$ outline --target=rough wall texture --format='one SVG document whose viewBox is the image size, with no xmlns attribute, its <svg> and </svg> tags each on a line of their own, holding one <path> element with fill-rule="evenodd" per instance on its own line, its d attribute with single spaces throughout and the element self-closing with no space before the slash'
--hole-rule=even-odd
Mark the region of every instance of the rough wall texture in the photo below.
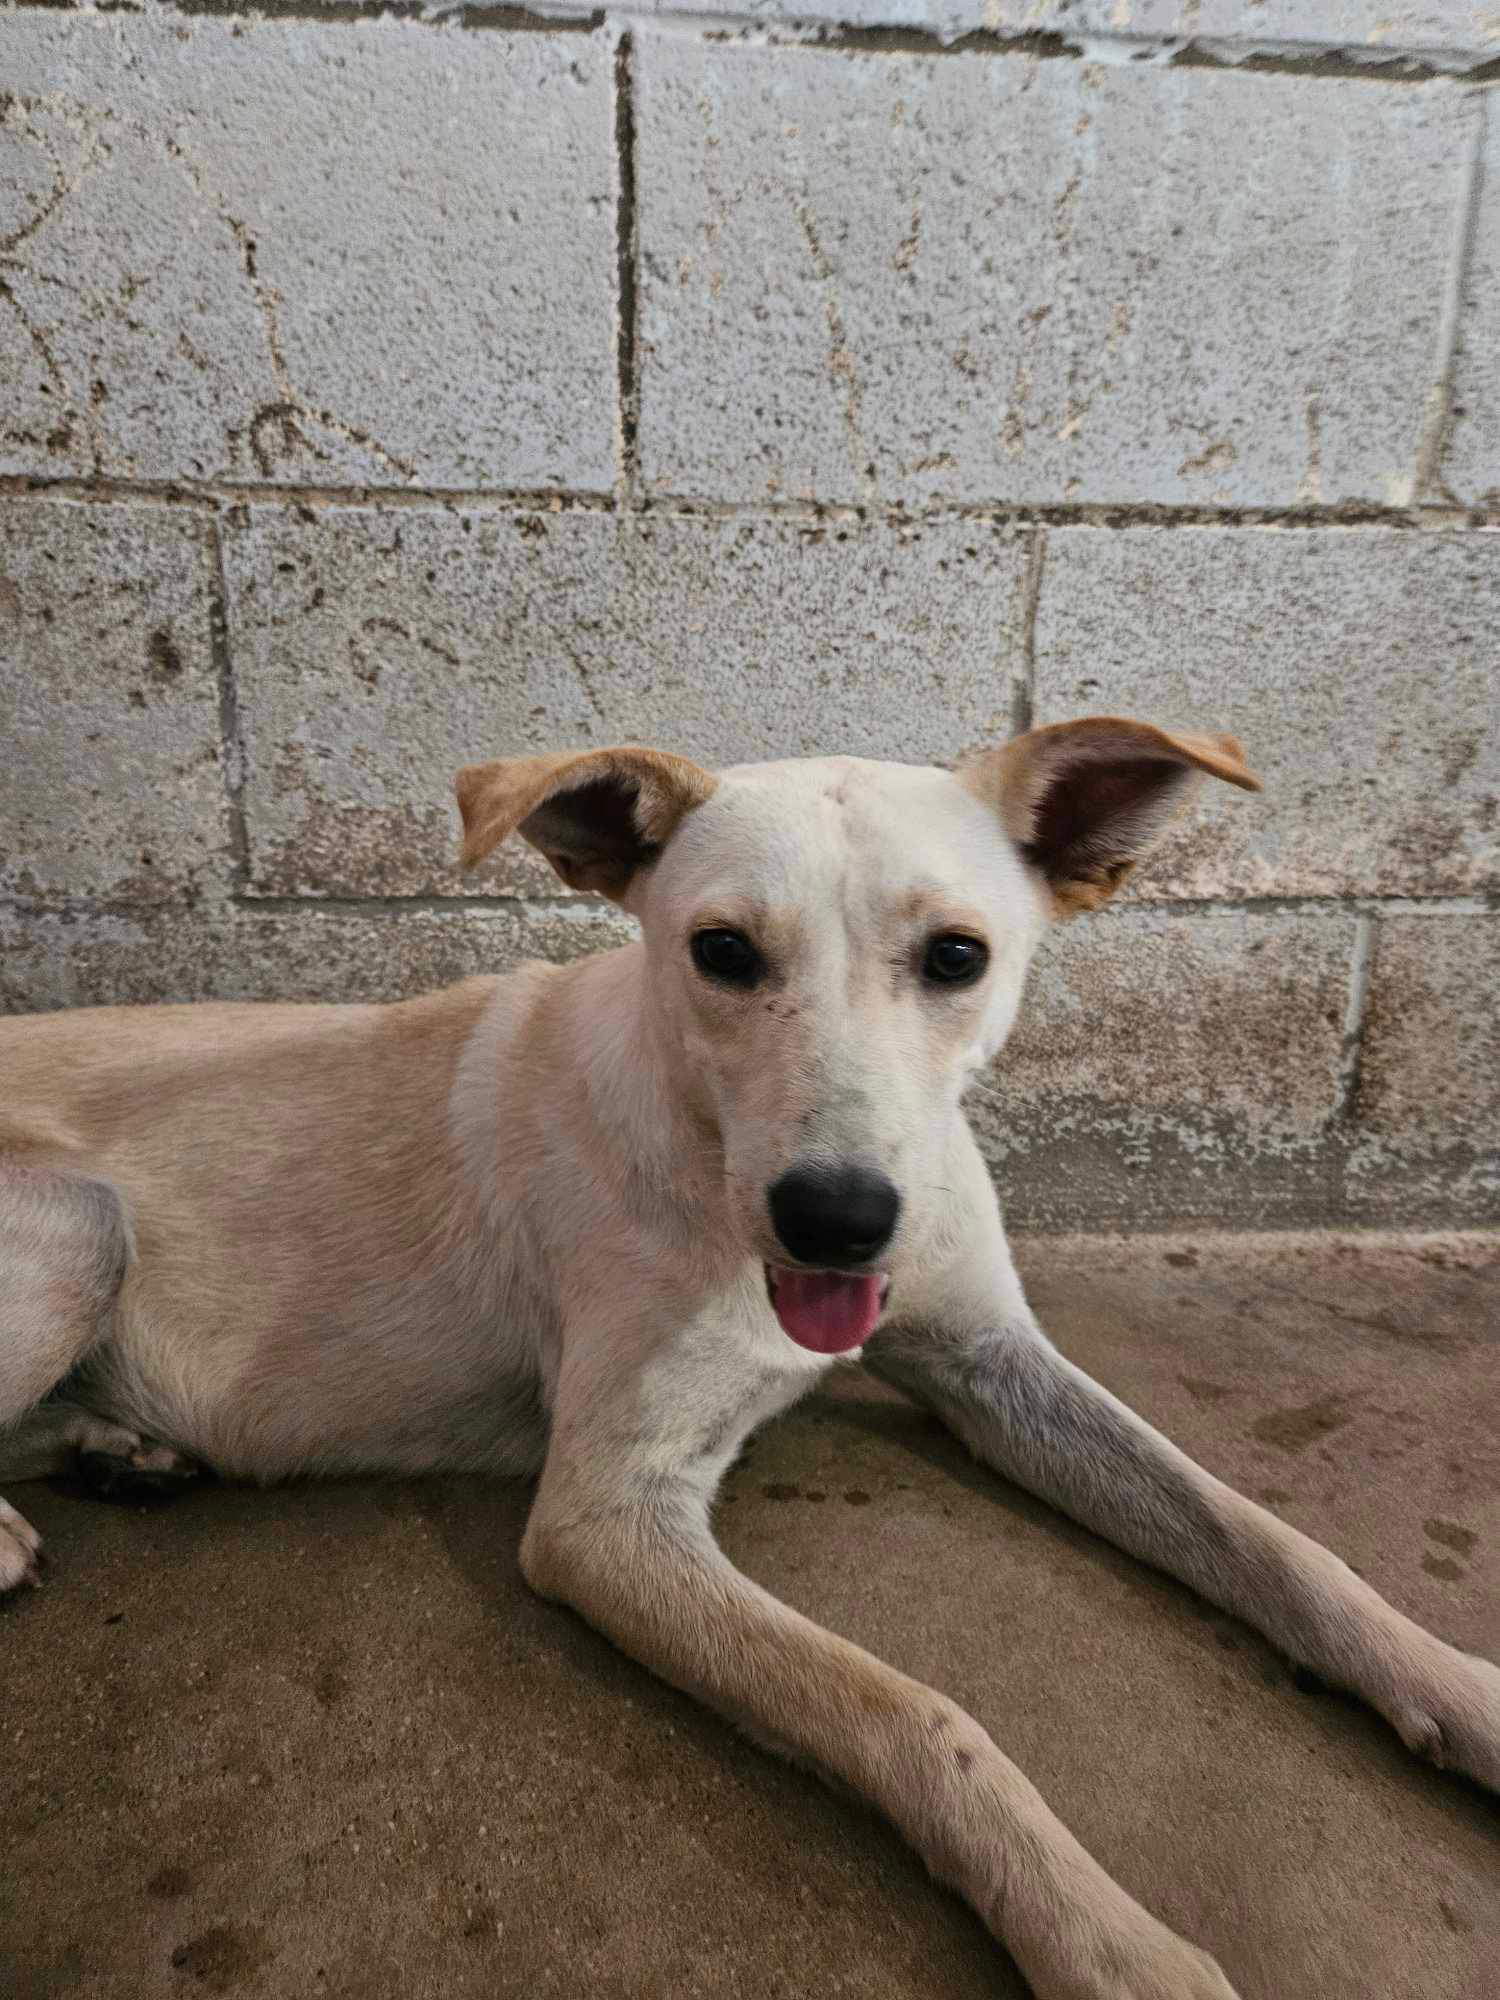
<svg viewBox="0 0 1500 2000">
<path fill-rule="evenodd" d="M 450 771 L 472 756 L 643 737 L 709 760 L 836 750 L 940 761 L 1029 723 L 1104 708 L 1239 732 L 1269 783 L 1261 801 L 1212 801 L 1113 911 L 1057 934 L 1037 971 L 1027 1017 L 974 1106 L 1014 1221 L 1035 1226 L 1486 1220 L 1500 1211 L 1500 747 L 1500 136 L 1500 12 L 1460 0 L 796 0 L 592 9 L 185 3 L 0 9 L 0 1000 L 7 1009 L 160 998 L 392 996 L 533 953 L 572 956 L 627 928 L 516 854 L 467 881 L 454 870 Z"/>
</svg>

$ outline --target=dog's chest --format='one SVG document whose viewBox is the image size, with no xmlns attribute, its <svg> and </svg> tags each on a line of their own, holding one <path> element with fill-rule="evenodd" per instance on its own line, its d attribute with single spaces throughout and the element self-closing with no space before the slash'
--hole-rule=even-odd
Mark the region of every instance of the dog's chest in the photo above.
<svg viewBox="0 0 1500 2000">
<path fill-rule="evenodd" d="M 752 1432 L 813 1388 L 828 1371 L 829 1360 L 794 1348 L 777 1332 L 777 1342 L 748 1341 L 742 1345 L 722 1338 L 685 1342 L 658 1356 L 642 1378 L 632 1458 L 639 1473 L 647 1477 L 680 1477 L 711 1491 Z"/>
</svg>

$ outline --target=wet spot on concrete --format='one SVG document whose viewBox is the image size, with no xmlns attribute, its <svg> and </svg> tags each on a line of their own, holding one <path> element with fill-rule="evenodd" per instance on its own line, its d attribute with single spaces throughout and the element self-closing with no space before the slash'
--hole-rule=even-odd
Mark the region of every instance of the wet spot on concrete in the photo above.
<svg viewBox="0 0 1500 2000">
<path fill-rule="evenodd" d="M 1324 1300 L 1310 1301 L 1316 1309 L 1346 1324 L 1379 1334 L 1399 1344 L 1439 1353 L 1452 1353 L 1458 1351 L 1461 1344 L 1451 1333 L 1419 1324 L 1406 1324 L 1384 1313 L 1359 1314 Z"/>
<path fill-rule="evenodd" d="M 863 1489 L 852 1487 L 845 1490 L 843 1496 L 846 1503 L 855 1506 L 864 1506 L 871 1503 L 871 1495 Z"/>
<path fill-rule="evenodd" d="M 179 1864 L 169 1864 L 160 1869 L 148 1879 L 145 1885 L 147 1894 L 161 1901 L 176 1900 L 187 1894 L 192 1886 L 192 1878 L 187 1869 Z"/>
<path fill-rule="evenodd" d="M 1439 1517 L 1431 1517 L 1424 1522 L 1424 1531 L 1429 1538 L 1460 1555 L 1466 1557 L 1472 1554 L 1477 1540 L 1476 1534 L 1460 1525 Z"/>
<path fill-rule="evenodd" d="M 171 1954 L 172 1968 L 188 1975 L 206 1991 L 217 1994 L 229 1993 L 243 1986 L 274 1956 L 258 1933 L 248 1927 L 218 1924 L 177 1948 Z"/>
<path fill-rule="evenodd" d="M 480 1899 L 466 1910 L 460 1933 L 465 1940 L 473 1944 L 496 1943 L 502 1935 L 503 1926 L 496 1907 L 489 1901 Z"/>
<path fill-rule="evenodd" d="M 801 1498 L 801 1490 L 795 1483 L 774 1481 L 765 1483 L 761 1489 L 765 1498 L 774 1501 L 787 1501 Z"/>
<path fill-rule="evenodd" d="M 1178 1381 L 1198 1403 L 1211 1406 L 1220 1403 L 1235 1393 L 1230 1387 L 1204 1378 L 1199 1378 L 1179 1373 Z"/>
<path fill-rule="evenodd" d="M 1451 1581 L 1461 1580 L 1466 1573 L 1463 1566 L 1449 1558 L 1435 1556 L 1429 1552 L 1422 1557 L 1422 1568 L 1428 1573 L 1441 1579 Z"/>
<path fill-rule="evenodd" d="M 1257 1420 L 1251 1427 L 1251 1433 L 1258 1440 L 1290 1453 L 1300 1452 L 1321 1438 L 1339 1429 L 1349 1422 L 1351 1415 L 1346 1398 L 1332 1393 L 1311 1403 L 1271 1413 Z"/>
<path fill-rule="evenodd" d="M 348 1679 L 333 1662 L 325 1662 L 316 1671 L 311 1681 L 312 1692 L 320 1707 L 328 1710 L 342 1701 L 349 1691 Z"/>
</svg>

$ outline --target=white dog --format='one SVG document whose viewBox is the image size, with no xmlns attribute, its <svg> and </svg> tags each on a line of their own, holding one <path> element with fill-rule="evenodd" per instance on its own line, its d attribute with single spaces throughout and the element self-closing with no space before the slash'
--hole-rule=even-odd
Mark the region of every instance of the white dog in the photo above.
<svg viewBox="0 0 1500 2000">
<path fill-rule="evenodd" d="M 1035 731 L 950 773 L 842 758 L 742 767 L 714 776 L 676 757 L 633 747 L 475 766 L 458 779 L 470 862 L 518 829 L 573 886 L 611 895 L 641 920 L 642 941 L 564 969 L 536 966 L 392 1006 L 222 1006 L 84 1011 L 0 1023 L 0 1472 L 25 1478 L 85 1453 L 94 1465 L 158 1479 L 196 1463 L 249 1479 L 372 1469 L 542 1474 L 520 1557 L 533 1587 L 569 1604 L 666 1679 L 879 1806 L 1012 1951 L 1041 2000 L 1227 2000 L 1216 1964 L 1160 1925 L 1098 1867 L 976 1722 L 953 1703 L 785 1608 L 728 1564 L 709 1529 L 714 1489 L 750 1430 L 854 1357 L 931 1405 L 983 1460 L 1262 1630 L 1291 1657 L 1366 1698 L 1422 1754 L 1500 1789 L 1500 1670 L 1429 1637 L 1322 1549 L 1206 1474 L 1053 1350 L 1026 1305 L 959 1097 L 1011 1028 L 1032 948 L 1049 922 L 1103 903 L 1203 771 L 1253 790 L 1237 744 L 1098 717 Z M 38 1537 L 0 1502 L 0 1590 L 34 1572 Z"/>
</svg>

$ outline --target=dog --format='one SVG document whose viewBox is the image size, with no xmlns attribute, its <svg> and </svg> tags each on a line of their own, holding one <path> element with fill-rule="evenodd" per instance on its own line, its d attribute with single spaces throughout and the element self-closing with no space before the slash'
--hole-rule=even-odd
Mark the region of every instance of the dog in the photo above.
<svg viewBox="0 0 1500 2000">
<path fill-rule="evenodd" d="M 1010 1950 L 1041 2000 L 1233 2000 L 1215 1961 L 1159 1924 L 1094 1862 L 975 1720 L 957 1706 L 782 1605 L 728 1564 L 709 1527 L 715 1488 L 749 1433 L 841 1363 L 862 1362 L 936 1412 L 981 1460 L 1262 1631 L 1291 1658 L 1369 1701 L 1419 1754 L 1500 1790 L 1500 1670 L 1428 1636 L 1320 1547 L 1211 1477 L 1055 1351 L 1027 1307 L 960 1095 L 1011 1029 L 1031 953 L 1049 925 L 1105 903 L 1204 775 L 1258 790 L 1237 741 L 1094 716 L 1034 730 L 945 771 L 838 757 L 706 770 L 678 755 L 632 746 L 479 764 L 456 780 L 469 865 L 518 831 L 572 888 L 612 897 L 640 922 L 641 940 L 564 968 L 536 964 L 395 1005 L 219 1005 L 91 1010 L 0 1021 L 0 1474 L 23 1479 L 84 1459 L 101 1476 L 163 1481 L 203 1468 L 261 1482 L 310 1473 L 475 1471 L 540 1477 L 520 1556 L 530 1586 L 576 1610 L 652 1671 L 883 1811 Z M 0 1590 L 35 1575 L 39 1538 L 13 1507 L 0 1502 Z"/>
</svg>

